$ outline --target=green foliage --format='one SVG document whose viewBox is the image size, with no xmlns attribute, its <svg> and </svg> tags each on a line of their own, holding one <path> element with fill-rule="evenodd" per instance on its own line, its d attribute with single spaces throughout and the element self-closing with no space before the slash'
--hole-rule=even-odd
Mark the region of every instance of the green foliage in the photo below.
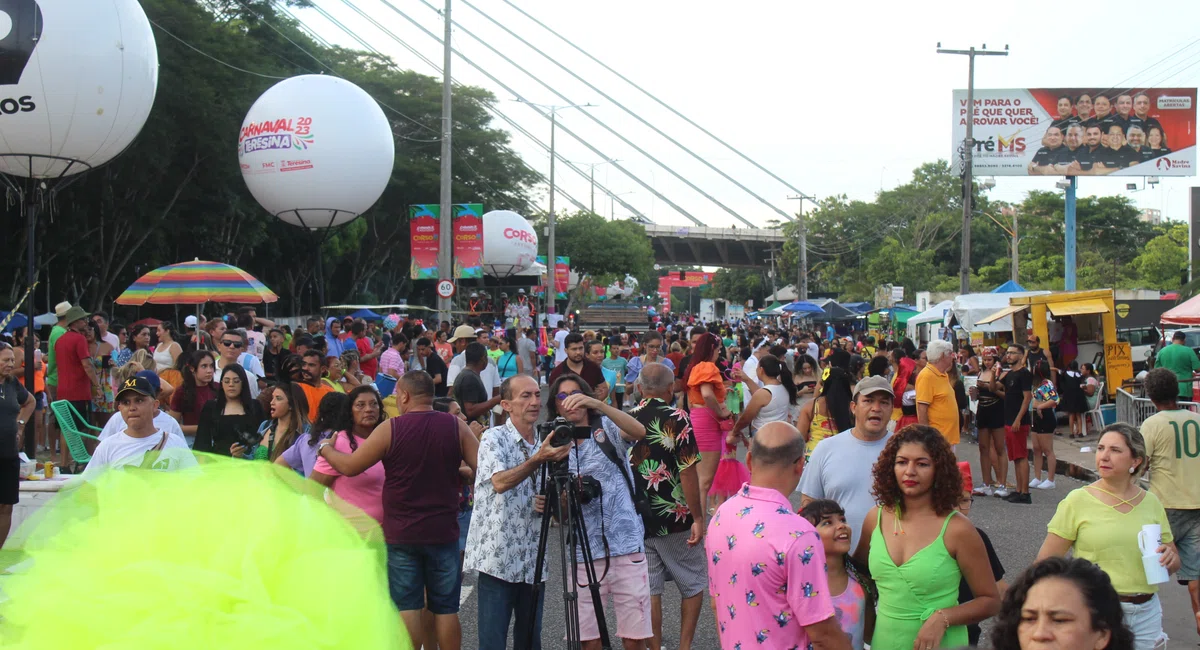
<svg viewBox="0 0 1200 650">
<path fill-rule="evenodd" d="M 712 284 L 703 289 L 702 294 L 704 298 L 722 298 L 737 303 L 743 303 L 749 300 L 753 300 L 755 305 L 760 306 L 764 305 L 765 297 L 771 293 L 771 285 L 761 270 L 754 269 L 720 269 L 714 274 Z"/>
<path fill-rule="evenodd" d="M 281 304 L 271 309 L 294 313 L 313 310 L 315 257 L 318 246 L 324 263 L 327 298 L 339 302 L 370 297 L 389 302 L 410 295 L 408 204 L 437 202 L 439 195 L 441 80 L 397 68 L 391 60 L 371 53 L 322 46 L 309 39 L 292 20 L 265 0 L 207 0 L 200 2 L 141 0 L 148 17 L 175 36 L 218 59 L 264 75 L 283 77 L 312 73 L 335 74 L 353 81 L 383 104 L 397 141 L 392 179 L 379 201 L 359 220 L 322 237 L 283 223 L 266 213 L 247 191 L 236 161 L 235 138 L 246 112 L 259 95 L 278 81 L 240 72 L 207 59 L 156 28 L 160 70 L 158 92 L 150 118 L 130 149 L 109 164 L 88 174 L 58 196 L 55 213 L 41 215 L 37 237 L 41 303 L 47 283 L 52 288 L 51 304 L 65 298 L 92 308 L 104 307 L 140 275 L 158 266 L 198 258 L 239 265 L 281 295 Z M 497 101 L 486 89 L 460 86 L 454 93 L 454 202 L 482 202 L 486 209 L 514 209 L 527 214 L 535 175 L 510 148 L 508 133 L 494 128 L 484 105 Z M 0 277 L 12 278 L 0 291 L 9 305 L 24 289 L 24 218 L 14 205 L 1 214 L 5 233 L 15 233 L 9 255 L 0 259 Z"/>
<path fill-rule="evenodd" d="M 1176 290 L 1186 279 L 1188 256 L 1187 246 L 1188 236 L 1188 228 L 1186 224 L 1176 223 L 1160 229 L 1162 233 L 1150 240 L 1145 246 L 1142 253 L 1135 258 L 1133 265 L 1147 289 Z"/>
<path fill-rule="evenodd" d="M 643 226 L 634 222 L 625 220 L 610 221 L 599 215 L 583 211 L 559 217 L 556 222 L 556 256 L 570 256 L 572 269 L 583 274 L 590 274 L 598 281 L 615 278 L 622 280 L 627 273 L 638 279 L 641 293 L 651 293 L 656 286 L 658 274 L 653 270 L 654 254 Z"/>
</svg>

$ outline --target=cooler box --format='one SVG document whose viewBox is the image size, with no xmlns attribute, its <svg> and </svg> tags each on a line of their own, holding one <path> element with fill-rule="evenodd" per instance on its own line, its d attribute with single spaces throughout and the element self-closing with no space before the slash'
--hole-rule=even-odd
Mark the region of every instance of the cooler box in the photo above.
<svg viewBox="0 0 1200 650">
<path fill-rule="evenodd" d="M 1110 425 L 1116 422 L 1116 404 L 1104 404 L 1099 407 L 1103 424 L 1106 426 Z"/>
</svg>

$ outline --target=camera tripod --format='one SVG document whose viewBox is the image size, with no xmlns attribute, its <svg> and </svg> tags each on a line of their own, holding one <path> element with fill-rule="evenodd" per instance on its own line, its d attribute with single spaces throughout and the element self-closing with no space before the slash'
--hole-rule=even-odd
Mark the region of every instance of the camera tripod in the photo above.
<svg viewBox="0 0 1200 650">
<path fill-rule="evenodd" d="M 550 524 L 553 513 L 560 511 L 559 559 L 564 582 L 563 593 L 566 621 L 566 650 L 577 650 L 581 649 L 577 572 L 579 561 L 574 551 L 577 543 L 580 549 L 600 635 L 601 646 L 605 650 L 611 650 L 599 582 L 589 544 L 576 479 L 570 472 L 564 459 L 551 469 L 548 464 L 542 467 L 543 494 L 546 498 L 538 546 L 534 581 L 536 599 L 539 603 L 545 592 L 545 585 L 542 580 L 544 563 L 547 552 Z M 531 640 L 536 632 L 534 619 L 527 622 Z"/>
</svg>

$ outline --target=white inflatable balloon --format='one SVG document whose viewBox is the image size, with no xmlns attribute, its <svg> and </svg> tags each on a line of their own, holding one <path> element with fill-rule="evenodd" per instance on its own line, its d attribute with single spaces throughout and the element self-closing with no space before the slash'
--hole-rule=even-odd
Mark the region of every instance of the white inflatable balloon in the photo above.
<svg viewBox="0 0 1200 650">
<path fill-rule="evenodd" d="M 538 238 L 536 232 L 526 219 L 514 212 L 505 210 L 486 212 L 482 217 L 483 223 L 484 244 L 482 260 L 483 269 L 486 274 L 496 277 L 506 277 L 518 274 L 531 269 L 536 262 L 538 246 Z"/>
<path fill-rule="evenodd" d="M 238 156 L 243 177 L 255 199 L 270 213 L 290 224 L 312 229 L 337 226 L 352 221 L 374 204 L 390 181 L 396 151 L 390 125 L 377 103 L 364 91 L 345 79 L 320 75 L 305 75 L 283 80 L 266 91 L 250 109 L 242 125 L 238 141 Z"/>
<path fill-rule="evenodd" d="M 79 173 L 107 162 L 128 147 L 144 125 L 155 99 L 158 76 L 158 56 L 151 26 L 137 0 L 0 0 L 0 173 L 37 178 L 52 178 Z"/>
</svg>

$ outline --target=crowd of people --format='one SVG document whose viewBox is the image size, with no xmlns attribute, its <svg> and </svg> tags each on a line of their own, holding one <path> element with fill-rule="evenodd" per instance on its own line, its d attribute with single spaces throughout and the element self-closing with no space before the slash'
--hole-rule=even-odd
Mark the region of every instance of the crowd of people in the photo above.
<svg viewBox="0 0 1200 650">
<path fill-rule="evenodd" d="M 980 643 L 980 623 L 995 616 L 989 641 L 994 648 L 1155 648 L 1166 642 L 1157 586 L 1147 575 L 1152 563 L 1187 583 L 1194 611 L 1200 611 L 1200 415 L 1179 408 L 1180 385 L 1173 371 L 1156 368 L 1146 380 L 1146 392 L 1160 412 L 1138 429 L 1120 423 L 1104 428 L 1096 444 L 1098 480 L 1067 495 L 1050 523 L 1038 561 L 1009 583 L 988 535 L 968 519 L 975 496 L 997 496 L 1017 505 L 1032 503 L 1031 490 L 1054 487 L 1056 411 L 1078 412 L 1098 392 L 1093 370 L 1042 350 L 1036 337 L 998 349 L 845 336 L 751 323 L 662 319 L 646 332 L 574 330 L 565 319 L 552 328 L 497 328 L 473 318 L 454 327 L 390 315 L 381 322 L 315 317 L 294 333 L 246 309 L 218 318 L 159 324 L 155 331 L 110 323 L 107 316 L 63 303 L 46 352 L 35 355 L 35 391 L 22 387 L 23 354 L 0 345 L 0 503 L 16 502 L 16 454 L 24 428 L 51 402 L 69 401 L 82 428 L 102 428 L 83 479 L 120 467 L 185 471 L 200 452 L 277 464 L 318 483 L 379 523 L 386 541 L 389 593 L 416 648 L 460 648 L 459 610 L 464 571 L 477 574 L 479 648 L 541 648 L 547 564 L 536 565 L 543 520 L 564 506 L 547 502 L 547 469 L 565 467 L 589 496 L 577 509 L 587 531 L 576 547 L 579 631 L 585 649 L 601 647 L 593 594 L 612 599 L 624 648 L 662 648 L 665 624 L 681 649 L 693 647 L 707 590 L 722 647 L 928 649 Z M 54 417 L 34 427 L 37 447 L 66 455 Z M 966 431 L 978 432 L 979 468 L 956 460 Z M 583 433 L 565 442 L 537 428 L 554 417 Z M 680 592 L 679 612 L 663 612 L 667 582 Z M 1145 525 L 1159 532 L 1144 553 L 1135 534 Z M 589 589 L 586 557 L 593 558 L 598 586 Z M 737 474 L 741 446 L 749 479 Z M 1149 470 L 1148 491 L 1136 480 Z"/>
</svg>

